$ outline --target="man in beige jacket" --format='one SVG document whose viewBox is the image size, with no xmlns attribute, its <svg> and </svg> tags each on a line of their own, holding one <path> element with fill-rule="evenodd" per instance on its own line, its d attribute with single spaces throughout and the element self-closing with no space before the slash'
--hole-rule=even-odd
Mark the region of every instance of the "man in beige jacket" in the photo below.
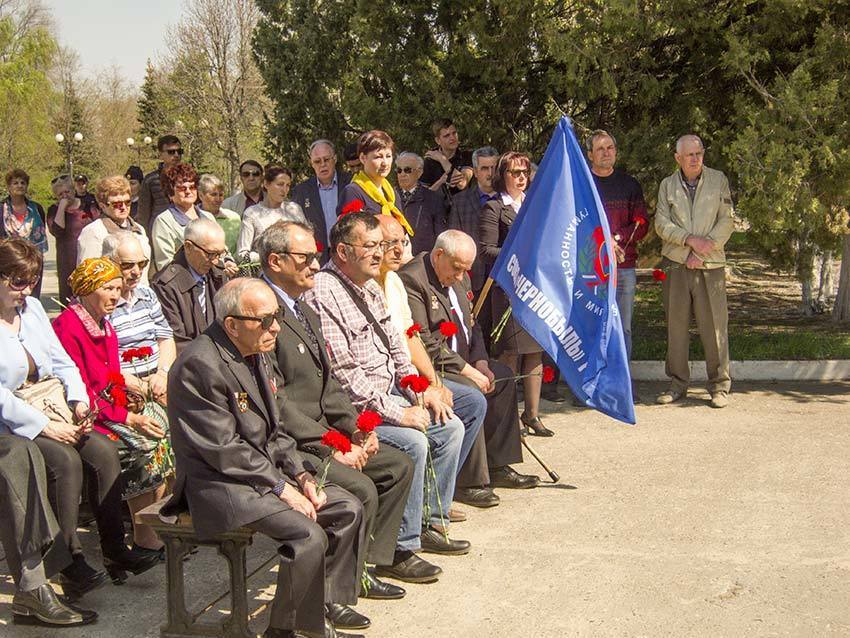
<svg viewBox="0 0 850 638">
<path fill-rule="evenodd" d="M 685 396 L 690 381 L 688 359 L 690 317 L 694 314 L 705 353 L 711 407 L 720 408 L 727 406 L 730 387 L 725 270 L 726 260 L 723 248 L 734 229 L 732 201 L 728 181 L 723 172 L 703 166 L 704 144 L 696 135 L 684 135 L 677 141 L 675 157 L 679 169 L 660 183 L 656 211 L 655 228 L 662 241 L 663 267 L 667 275 L 663 285 L 663 297 L 668 329 L 668 344 L 666 372 L 671 379 L 670 389 L 657 397 L 657 404 L 671 404 Z"/>
</svg>

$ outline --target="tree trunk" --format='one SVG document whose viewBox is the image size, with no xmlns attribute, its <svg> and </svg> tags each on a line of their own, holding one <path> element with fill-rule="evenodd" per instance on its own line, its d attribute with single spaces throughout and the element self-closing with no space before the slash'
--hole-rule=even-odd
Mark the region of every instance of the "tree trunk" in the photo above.
<svg viewBox="0 0 850 638">
<path fill-rule="evenodd" d="M 844 323 L 850 323 L 850 234 L 844 236 L 838 291 L 833 308 L 832 317 L 835 322 Z"/>
<path fill-rule="evenodd" d="M 833 252 L 829 249 L 820 254 L 817 260 L 818 270 L 818 285 L 815 303 L 819 313 L 827 312 L 831 306 L 832 300 L 834 296 L 833 257 Z"/>
<path fill-rule="evenodd" d="M 816 302 L 813 295 L 814 267 L 815 263 L 814 251 L 807 247 L 805 235 L 799 243 L 796 272 L 797 278 L 801 283 L 801 313 L 807 316 L 813 316 L 816 312 Z"/>
</svg>

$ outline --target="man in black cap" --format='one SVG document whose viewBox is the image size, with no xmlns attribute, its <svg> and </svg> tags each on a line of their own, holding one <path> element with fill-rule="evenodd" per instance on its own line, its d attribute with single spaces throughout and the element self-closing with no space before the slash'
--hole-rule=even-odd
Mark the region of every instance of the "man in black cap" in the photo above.
<svg viewBox="0 0 850 638">
<path fill-rule="evenodd" d="M 131 218 L 135 221 L 137 215 L 138 209 L 139 194 L 144 175 L 142 170 L 139 166 L 131 165 L 126 171 L 124 176 L 129 182 L 131 189 Z"/>
<path fill-rule="evenodd" d="M 83 174 L 78 174 L 74 176 L 74 183 L 76 195 L 80 200 L 81 202 L 80 210 L 88 210 L 97 209 L 98 207 L 94 194 L 87 191 L 88 181 L 89 181 L 87 175 Z"/>
</svg>

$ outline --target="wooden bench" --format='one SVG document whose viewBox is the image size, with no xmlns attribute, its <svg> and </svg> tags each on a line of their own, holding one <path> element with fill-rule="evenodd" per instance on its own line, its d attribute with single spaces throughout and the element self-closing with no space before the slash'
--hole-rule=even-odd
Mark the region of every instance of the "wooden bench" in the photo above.
<svg viewBox="0 0 850 638">
<path fill-rule="evenodd" d="M 160 510 L 169 499 L 165 498 L 135 514 L 136 523 L 150 526 L 160 537 L 166 549 L 167 591 L 167 623 L 161 627 L 160 634 L 161 638 L 190 638 L 200 636 L 222 638 L 255 638 L 256 634 L 248 630 L 247 577 L 246 550 L 252 541 L 253 529 L 242 528 L 205 540 L 199 540 L 193 527 L 191 517 L 188 513 L 181 514 L 176 523 L 170 524 L 160 519 Z M 208 610 L 228 592 L 195 615 L 186 610 L 184 572 L 184 558 L 198 546 L 215 547 L 228 563 L 230 582 L 231 615 L 221 622 L 199 622 L 199 617 Z"/>
</svg>

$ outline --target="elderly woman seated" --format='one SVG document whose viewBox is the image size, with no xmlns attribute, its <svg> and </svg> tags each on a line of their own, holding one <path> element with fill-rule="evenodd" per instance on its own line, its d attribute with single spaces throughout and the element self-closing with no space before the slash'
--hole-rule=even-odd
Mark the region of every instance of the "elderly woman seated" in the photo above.
<svg viewBox="0 0 850 638">
<path fill-rule="evenodd" d="M 43 263 L 40 250 L 26 240 L 15 238 L 0 241 L 0 345 L 4 355 L 0 360 L 0 434 L 10 434 L 32 440 L 44 458 L 50 502 L 61 529 L 61 541 L 73 557 L 73 562 L 62 571 L 61 581 L 66 594 L 78 596 L 105 583 L 107 575 L 88 566 L 76 530 L 84 472 L 88 476 L 89 500 L 96 518 L 105 565 L 115 581 L 125 578 L 124 570 L 140 574 L 156 563 L 146 554 L 129 550 L 125 544 L 122 517 L 120 468 L 117 450 L 105 435 L 92 431 L 89 406 L 95 406 L 77 368 L 60 344 L 39 301 L 30 295 Z"/>
<path fill-rule="evenodd" d="M 117 335 L 121 370 L 129 387 L 144 396 L 150 396 L 162 406 L 166 405 L 167 374 L 176 357 L 176 348 L 172 330 L 164 316 L 160 302 L 152 289 L 140 284 L 141 274 L 148 262 L 144 255 L 141 244 L 132 233 L 120 233 L 105 238 L 103 249 L 104 257 L 110 258 L 121 270 L 123 277 L 122 293 L 113 312 L 108 318 Z"/>
<path fill-rule="evenodd" d="M 107 258 L 91 258 L 82 262 L 71 275 L 70 283 L 74 300 L 52 323 L 61 343 L 79 369 L 87 391 L 90 405 L 97 409 L 94 429 L 108 438 L 117 449 L 124 481 L 122 496 L 133 514 L 166 495 L 166 480 L 174 467 L 167 431 L 167 420 L 161 417 L 162 412 L 155 404 L 127 387 L 119 362 L 118 336 L 107 318 L 114 311 L 123 291 L 123 276 L 120 267 Z M 134 523 L 134 551 L 142 555 L 161 557 L 162 543 L 149 527 Z"/>
</svg>

